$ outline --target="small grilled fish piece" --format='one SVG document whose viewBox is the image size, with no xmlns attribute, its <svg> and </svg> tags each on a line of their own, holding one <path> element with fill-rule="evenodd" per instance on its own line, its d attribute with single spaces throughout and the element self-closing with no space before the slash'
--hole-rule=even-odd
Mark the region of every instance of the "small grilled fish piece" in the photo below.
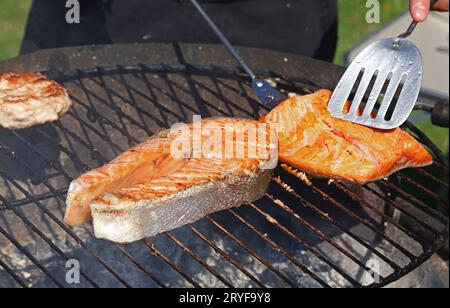
<svg viewBox="0 0 450 308">
<path fill-rule="evenodd" d="M 255 201 L 263 195 L 271 179 L 272 169 L 277 165 L 267 168 L 263 166 L 277 156 L 277 142 L 268 137 L 277 133 L 271 132 L 270 125 L 264 124 L 264 142 L 250 138 L 250 134 L 244 134 L 245 138 L 238 138 L 233 134 L 227 134 L 230 130 L 239 131 L 245 130 L 246 125 L 259 125 L 258 121 L 219 118 L 202 121 L 202 125 L 209 130 L 201 130 L 202 155 L 198 156 L 193 155 L 191 147 L 188 154 L 181 157 L 174 156 L 170 146 L 186 137 L 193 142 L 190 135 L 183 133 L 195 131 L 195 127 L 191 124 L 175 132 L 168 130 L 161 132 L 139 145 L 127 151 L 109 163 L 100 168 L 86 173 L 71 183 L 68 194 L 65 222 L 73 227 L 87 222 L 92 216 L 96 237 L 120 243 L 129 243 L 191 223 L 211 213 Z M 234 151 L 232 157 L 225 157 L 223 149 L 231 146 L 257 155 L 240 157 Z M 218 131 L 223 132 L 220 142 L 222 148 L 208 147 L 208 142 L 216 141 L 217 135 L 213 136 L 209 133 L 212 128 L 216 135 Z"/>
<path fill-rule="evenodd" d="M 56 120 L 68 111 L 72 104 L 66 89 L 54 81 L 49 80 L 39 73 L 0 73 L 0 126 L 10 129 L 22 129 Z"/>
<path fill-rule="evenodd" d="M 326 90 L 322 90 L 313 94 L 304 96 L 294 96 L 279 105 L 260 121 L 268 123 L 275 123 L 279 141 L 279 160 L 302 171 L 314 176 L 336 179 L 363 184 L 385 178 L 402 168 L 426 166 L 432 164 L 433 158 L 422 145 L 406 132 L 399 128 L 390 130 L 380 130 L 338 119 L 331 116 L 327 107 L 332 92 Z"/>
</svg>

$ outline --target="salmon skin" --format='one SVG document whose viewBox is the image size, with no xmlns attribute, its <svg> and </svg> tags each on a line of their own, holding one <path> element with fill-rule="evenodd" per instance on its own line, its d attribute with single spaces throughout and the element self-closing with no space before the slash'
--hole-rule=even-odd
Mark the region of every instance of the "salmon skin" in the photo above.
<svg viewBox="0 0 450 308">
<path fill-rule="evenodd" d="M 277 155 L 277 141 L 270 138 L 271 134 L 276 137 L 276 133 L 270 129 L 270 125 L 256 121 L 225 118 L 203 120 L 199 141 L 202 142 L 202 150 L 194 155 L 194 146 L 190 147 L 187 154 L 180 150 L 181 155 L 174 155 L 174 144 L 181 144 L 187 140 L 192 145 L 194 141 L 193 132 L 197 129 L 193 123 L 178 129 L 162 131 L 141 144 L 125 152 L 109 163 L 95 170 L 87 172 L 71 183 L 68 194 L 65 221 L 69 226 L 79 226 L 92 218 L 96 237 L 119 243 L 129 243 L 191 223 L 211 213 L 255 201 L 263 195 L 270 181 L 274 166 L 264 165 Z M 246 125 L 262 127 L 264 142 L 250 138 L 252 135 L 245 133 Z M 220 147 L 211 147 L 211 140 L 217 141 L 217 132 L 220 132 Z M 237 155 L 238 148 L 243 149 L 244 155 Z M 231 153 L 224 153 L 225 149 L 235 148 Z M 243 138 L 235 137 L 242 132 Z M 214 134 L 209 133 L 212 128 Z"/>
<path fill-rule="evenodd" d="M 313 94 L 304 96 L 294 96 L 285 101 L 260 120 L 266 123 L 275 123 L 279 141 L 279 160 L 308 174 L 315 176 L 341 180 L 363 184 L 384 178 L 401 169 L 409 167 L 420 167 L 432 164 L 433 158 L 422 145 L 406 132 L 399 128 L 387 131 L 375 129 L 338 119 L 331 116 L 327 109 L 328 102 L 332 93 L 326 90 L 321 90 Z"/>
</svg>

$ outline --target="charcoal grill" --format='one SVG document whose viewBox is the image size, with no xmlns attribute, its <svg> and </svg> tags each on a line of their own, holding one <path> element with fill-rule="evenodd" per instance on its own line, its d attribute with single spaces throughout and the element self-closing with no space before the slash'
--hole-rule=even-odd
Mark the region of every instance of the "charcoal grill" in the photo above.
<svg viewBox="0 0 450 308">
<path fill-rule="evenodd" d="M 284 165 L 278 167 L 266 195 L 255 203 L 213 214 L 198 222 L 130 245 L 119 245 L 95 239 L 90 224 L 72 230 L 62 222 L 66 193 L 70 181 L 82 173 L 105 163 L 123 151 L 161 129 L 170 127 L 174 123 L 192 121 L 192 115 L 258 118 L 268 112 L 254 97 L 248 80 L 222 46 L 142 44 L 81 47 L 42 51 L 0 63 L 0 71 L 41 71 L 60 82 L 69 90 L 75 105 L 62 119 L 54 123 L 20 131 L 0 130 L 0 287 L 325 287 L 379 287 L 387 285 L 412 271 L 431 257 L 448 239 L 448 161 L 426 136 L 411 124 L 406 127 L 434 152 L 437 163 L 427 168 L 402 171 L 386 180 L 362 186 L 316 179 L 307 180 L 296 170 Z M 319 88 L 333 88 L 344 70 L 338 67 L 298 56 L 269 51 L 241 48 L 240 52 L 259 76 L 272 77 L 285 92 L 310 93 Z M 81 265 L 80 284 L 71 284 L 66 281 L 66 261 L 76 259 Z"/>
</svg>

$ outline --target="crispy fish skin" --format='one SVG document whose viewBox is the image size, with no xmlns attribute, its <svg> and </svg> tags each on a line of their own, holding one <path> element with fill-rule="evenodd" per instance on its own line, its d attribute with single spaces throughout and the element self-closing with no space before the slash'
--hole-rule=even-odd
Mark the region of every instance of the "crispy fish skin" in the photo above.
<svg viewBox="0 0 450 308">
<path fill-rule="evenodd" d="M 49 80 L 39 73 L 0 73 L 0 126 L 10 129 L 22 129 L 56 120 L 68 111 L 72 104 L 66 89 L 54 81 Z"/>
<path fill-rule="evenodd" d="M 167 196 L 155 199 L 122 202 L 118 202 L 116 195 L 106 194 L 101 198 L 96 199 L 91 205 L 95 233 L 95 237 L 118 243 L 130 243 L 168 231 L 196 221 L 212 213 L 235 207 L 258 200 L 265 192 L 271 180 L 272 170 L 256 170 L 238 178 L 234 176 L 227 176 L 222 179 L 211 182 L 205 182 Z M 112 204 L 106 204 L 104 199 L 108 200 Z"/>
<path fill-rule="evenodd" d="M 310 95 L 292 97 L 279 105 L 259 121 L 276 124 L 279 140 L 279 160 L 313 176 L 336 179 L 363 184 L 385 178 L 402 168 L 427 166 L 433 163 L 433 158 L 421 144 L 406 132 L 399 128 L 391 130 L 378 130 L 332 117 L 326 108 L 332 93 L 327 90 L 321 90 Z"/>
<path fill-rule="evenodd" d="M 257 155 L 253 158 L 225 157 L 219 156 L 176 158 L 171 155 L 170 146 L 178 135 L 167 130 L 159 133 L 137 146 L 125 152 L 109 163 L 95 170 L 87 172 L 71 183 L 68 194 L 65 222 L 72 226 L 78 226 L 93 218 L 94 230 L 97 237 L 120 243 L 130 243 L 195 221 L 211 213 L 257 200 L 262 196 L 269 184 L 273 170 L 260 167 L 272 159 L 273 151 L 277 147 L 276 140 L 268 140 L 267 146 L 260 152 L 260 144 L 247 138 L 239 139 L 233 137 L 232 141 L 235 148 L 239 145 L 244 145 L 247 153 L 253 148 L 258 148 Z M 202 124 L 209 127 L 216 127 L 225 131 L 229 125 L 238 124 L 260 125 L 257 121 L 224 118 L 203 120 Z M 263 125 L 268 135 L 271 133 L 269 125 Z M 193 126 L 189 125 L 184 130 L 192 131 Z M 208 135 L 202 135 L 202 139 L 208 139 Z M 215 152 L 207 150 L 208 154 Z M 222 154 L 220 150 L 216 154 Z"/>
</svg>

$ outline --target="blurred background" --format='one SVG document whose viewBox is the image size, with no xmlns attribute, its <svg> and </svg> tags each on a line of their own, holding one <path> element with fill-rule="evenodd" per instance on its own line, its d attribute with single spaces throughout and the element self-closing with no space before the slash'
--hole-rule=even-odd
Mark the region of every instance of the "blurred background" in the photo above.
<svg viewBox="0 0 450 308">
<path fill-rule="evenodd" d="M 381 8 L 381 19 L 379 24 L 367 24 L 365 17 L 368 9 L 363 5 L 355 5 L 355 1 L 343 0 L 337 0 L 338 4 L 338 41 L 337 50 L 334 59 L 334 63 L 340 65 L 345 65 L 348 53 L 357 48 L 361 42 L 365 43 L 374 34 L 385 29 L 402 15 L 406 18 L 409 18 L 405 14 L 408 9 L 408 0 L 380 0 Z M 0 0 L 0 61 L 6 59 L 19 55 L 20 50 L 26 24 L 32 1 L 33 0 Z M 427 117 L 415 116 L 414 120 L 418 126 L 430 136 L 448 156 L 449 140 L 448 129 L 433 127 Z M 448 60 L 448 44 L 447 46 L 446 56 Z M 448 31 L 446 35 L 448 37 Z"/>
</svg>

